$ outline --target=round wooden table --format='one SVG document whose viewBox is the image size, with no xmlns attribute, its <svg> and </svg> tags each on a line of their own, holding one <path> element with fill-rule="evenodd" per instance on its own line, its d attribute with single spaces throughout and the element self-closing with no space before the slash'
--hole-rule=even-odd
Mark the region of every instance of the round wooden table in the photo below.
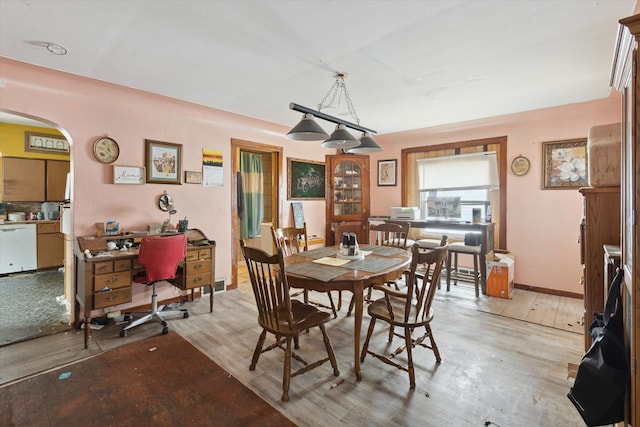
<svg viewBox="0 0 640 427">
<path fill-rule="evenodd" d="M 342 266 L 338 267 L 318 263 L 313 267 L 317 270 L 325 269 L 335 274 L 335 268 L 339 268 L 345 272 L 326 281 L 303 275 L 297 272 L 290 272 L 289 267 L 302 263 L 310 263 L 316 260 L 313 256 L 314 253 L 328 255 L 330 251 L 335 259 L 339 246 L 316 249 L 302 254 L 294 254 L 285 258 L 285 264 L 287 279 L 290 287 L 312 290 L 321 292 L 336 291 L 349 291 L 353 293 L 355 302 L 354 309 L 354 356 L 356 377 L 358 381 L 362 378 L 360 362 L 360 342 L 364 305 L 364 289 L 398 279 L 409 266 L 411 258 L 411 252 L 388 247 L 364 245 L 360 250 L 374 250 L 366 257 L 368 263 L 375 263 L 377 257 L 387 263 L 393 260 L 394 264 L 374 272 Z"/>
</svg>

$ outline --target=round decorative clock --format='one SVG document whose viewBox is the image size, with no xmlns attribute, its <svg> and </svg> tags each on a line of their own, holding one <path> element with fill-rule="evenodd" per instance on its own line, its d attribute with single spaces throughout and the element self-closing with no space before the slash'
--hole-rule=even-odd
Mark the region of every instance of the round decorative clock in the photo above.
<svg viewBox="0 0 640 427">
<path fill-rule="evenodd" d="M 93 152 L 96 159 L 100 162 L 106 164 L 113 163 L 119 156 L 119 147 L 117 143 L 114 139 L 107 137 L 101 137 L 94 143 Z"/>
<path fill-rule="evenodd" d="M 517 176 L 523 176 L 528 172 L 530 167 L 530 163 L 529 159 L 521 155 L 519 155 L 513 159 L 511 165 L 511 169 L 513 173 Z"/>
</svg>

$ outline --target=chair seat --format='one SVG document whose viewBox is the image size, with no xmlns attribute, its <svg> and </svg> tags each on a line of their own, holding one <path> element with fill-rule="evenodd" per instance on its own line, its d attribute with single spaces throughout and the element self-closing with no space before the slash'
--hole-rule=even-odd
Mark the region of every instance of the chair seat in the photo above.
<svg viewBox="0 0 640 427">
<path fill-rule="evenodd" d="M 431 249 L 441 246 L 441 239 L 420 239 L 415 242 L 422 248 Z"/>
<path fill-rule="evenodd" d="M 474 255 L 479 255 L 481 252 L 481 246 L 473 246 L 465 245 L 461 242 L 456 242 L 449 245 L 449 252 L 455 252 Z"/>
<path fill-rule="evenodd" d="M 369 305 L 367 310 L 369 315 L 380 319 L 393 325 L 400 325 L 404 327 L 418 327 L 425 324 L 425 319 L 415 323 L 409 322 L 405 322 L 406 306 L 405 301 L 397 298 L 391 298 L 391 305 L 393 312 L 393 320 L 390 316 L 385 298 L 381 298 L 374 301 Z M 416 304 L 410 304 L 410 310 L 411 310 L 406 318 L 410 319 L 415 317 Z M 427 317 L 426 322 L 430 322 L 433 317 L 433 309 L 430 309 Z"/>
<path fill-rule="evenodd" d="M 284 336 L 293 336 L 298 335 L 299 331 L 309 329 L 316 326 L 321 323 L 325 323 L 331 319 L 331 313 L 318 309 L 312 305 L 306 304 L 300 301 L 292 299 L 291 303 L 293 318 L 293 323 L 291 329 L 287 320 L 287 310 L 285 306 L 278 307 L 277 311 L 272 311 L 268 313 L 268 318 L 266 322 L 261 322 L 259 317 L 258 319 L 259 324 L 268 331 L 272 333 Z"/>
</svg>

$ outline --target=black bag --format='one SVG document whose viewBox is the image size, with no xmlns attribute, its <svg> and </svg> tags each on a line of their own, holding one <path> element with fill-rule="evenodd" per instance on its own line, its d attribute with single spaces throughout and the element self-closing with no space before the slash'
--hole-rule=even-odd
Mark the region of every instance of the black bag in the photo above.
<svg viewBox="0 0 640 427">
<path fill-rule="evenodd" d="M 602 314 L 596 314 L 595 319 L 590 327 L 589 333 L 594 339 L 591 346 L 580 362 L 574 384 L 567 396 L 574 405 L 585 422 L 589 426 L 598 426 L 623 421 L 624 414 L 625 391 L 630 379 L 628 357 L 625 351 L 623 342 L 624 332 L 622 308 L 622 302 L 620 296 L 621 285 L 624 274 L 621 268 L 612 282 L 607 298 L 605 310 Z"/>
</svg>

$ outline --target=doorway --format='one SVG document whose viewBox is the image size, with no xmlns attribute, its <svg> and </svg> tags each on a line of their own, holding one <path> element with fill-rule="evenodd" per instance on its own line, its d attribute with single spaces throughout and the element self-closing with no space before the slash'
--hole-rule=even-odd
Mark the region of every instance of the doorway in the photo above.
<svg viewBox="0 0 640 427">
<path fill-rule="evenodd" d="M 28 222 L 29 226 L 34 228 L 36 235 L 36 252 L 40 249 L 40 255 L 33 254 L 37 262 L 37 269 L 13 272 L 0 276 L 0 285 L 2 289 L 1 308 L 7 320 L 3 325 L 0 346 L 47 335 L 71 329 L 73 324 L 73 295 L 72 222 L 69 202 L 61 199 L 70 197 L 63 195 L 67 176 L 66 171 L 61 177 L 61 184 L 51 175 L 53 170 L 46 175 L 56 187 L 62 185 L 59 202 L 45 203 L 41 200 L 18 202 L 6 202 L 5 208 L 9 212 L 34 212 L 34 219 Z M 0 115 L 1 137 L 0 152 L 0 161 L 4 157 L 8 158 L 43 159 L 45 163 L 55 169 L 66 163 L 71 175 L 72 146 L 70 135 L 56 124 L 44 119 L 17 112 L 1 110 Z M 47 153 L 27 152 L 25 145 L 25 134 L 34 132 L 53 135 L 60 131 L 69 143 L 68 154 L 47 155 Z M 64 232 L 57 223 L 53 222 L 59 211 L 68 225 Z M 37 212 L 42 212 L 42 218 L 35 218 Z M 5 222 L 5 226 L 10 226 L 11 222 Z M 58 211 L 58 205 L 64 207 Z M 71 178 L 68 185 L 72 186 Z"/>
<path fill-rule="evenodd" d="M 238 174 L 240 170 L 240 161 L 242 153 L 252 153 L 260 156 L 262 162 L 263 196 L 264 204 L 261 234 L 254 236 L 252 244 L 258 247 L 271 238 L 270 234 L 264 236 L 270 225 L 277 227 L 280 222 L 280 207 L 281 193 L 283 148 L 254 142 L 232 139 L 231 143 L 232 153 L 232 201 L 231 205 L 232 229 L 232 245 L 231 249 L 232 257 L 232 282 L 227 289 L 235 289 L 238 285 L 238 266 L 243 260 L 239 243 L 241 236 L 241 230 L 240 211 L 244 209 L 241 201 L 239 205 L 239 191 Z"/>
</svg>

